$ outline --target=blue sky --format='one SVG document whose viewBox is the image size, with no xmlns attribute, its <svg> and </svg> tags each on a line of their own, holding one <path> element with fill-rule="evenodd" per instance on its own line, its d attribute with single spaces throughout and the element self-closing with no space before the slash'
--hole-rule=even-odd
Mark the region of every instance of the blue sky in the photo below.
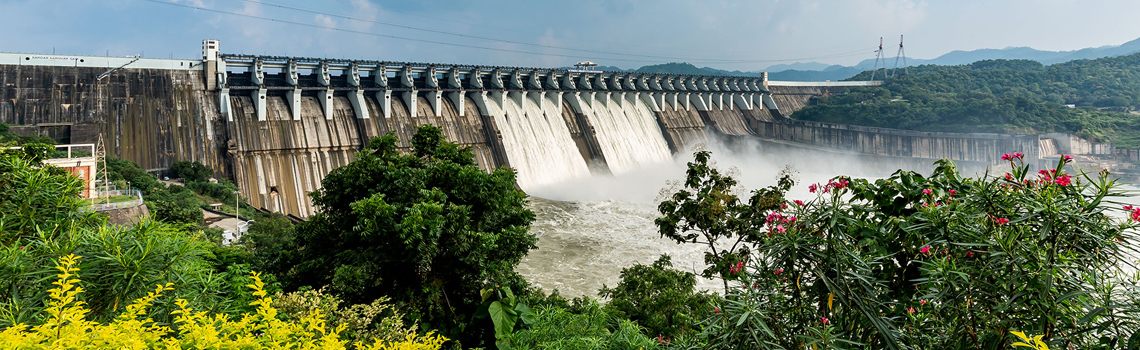
<svg viewBox="0 0 1140 350">
<path fill-rule="evenodd" d="M 893 58 L 899 34 L 906 34 L 907 55 L 916 58 L 932 58 L 953 50 L 1023 46 L 1047 50 L 1069 50 L 1122 43 L 1140 37 L 1140 0 L 808 0 L 692 1 L 670 0 L 549 0 L 545 1 L 471 0 L 407 1 L 343 0 L 0 0 L 0 12 L 6 16 L 0 25 L 0 51 L 79 54 L 192 58 L 200 55 L 200 40 L 210 38 L 222 40 L 222 52 L 344 58 L 534 66 L 565 66 L 584 59 L 631 69 L 646 64 L 680 61 L 726 69 L 759 70 L 773 64 L 803 61 L 848 64 L 875 57 L 872 51 L 879 37 L 886 37 L 886 52 Z M 173 3 L 218 11 L 197 10 L 163 3 Z M 446 42 L 474 47 L 440 45 L 424 41 Z M 494 41 L 457 36 L 452 33 L 500 40 Z M 434 33 L 400 26 L 450 33 Z M 280 6 L 303 9 L 309 12 L 286 9 Z"/>
</svg>

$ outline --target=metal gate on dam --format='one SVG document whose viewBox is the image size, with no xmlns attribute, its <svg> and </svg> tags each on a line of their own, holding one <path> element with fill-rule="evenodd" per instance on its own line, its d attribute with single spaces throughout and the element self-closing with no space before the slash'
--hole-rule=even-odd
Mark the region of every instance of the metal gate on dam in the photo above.
<svg viewBox="0 0 1140 350">
<path fill-rule="evenodd" d="M 753 137 L 859 155 L 917 159 L 926 163 L 939 158 L 993 165 L 1002 152 L 1021 151 L 1036 159 L 1039 136 L 1020 135 L 926 133 L 803 122 L 785 118 L 825 90 L 866 83 L 813 83 L 768 81 L 765 73 L 755 77 L 652 74 L 602 71 L 219 54 L 217 41 L 203 41 L 203 59 L 180 60 L 0 53 L 0 81 L 4 98 L 0 103 L 0 121 L 23 133 L 48 135 L 62 142 L 92 142 L 102 133 L 109 153 L 158 172 L 178 160 L 198 161 L 213 168 L 218 178 L 232 178 L 253 206 L 305 218 L 316 212 L 306 194 L 319 189 L 321 180 L 333 169 L 349 163 L 371 138 L 394 132 L 403 151 L 410 151 L 412 135 L 419 124 L 440 126 L 448 140 L 470 147 L 482 169 L 510 166 L 520 172 L 520 185 L 541 184 L 546 172 L 621 173 L 651 152 L 629 149 L 657 143 L 666 157 L 706 140 L 707 136 Z M 559 143 L 567 152 L 525 150 L 537 140 L 529 148 L 553 148 Z"/>
</svg>

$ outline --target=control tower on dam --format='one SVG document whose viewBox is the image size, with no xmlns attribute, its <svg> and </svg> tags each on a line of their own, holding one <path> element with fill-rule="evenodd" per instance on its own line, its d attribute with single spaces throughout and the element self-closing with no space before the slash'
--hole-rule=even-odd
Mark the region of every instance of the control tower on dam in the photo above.
<svg viewBox="0 0 1140 350">
<path fill-rule="evenodd" d="M 370 139 L 392 132 L 399 138 L 401 151 L 410 152 L 412 136 L 418 126 L 429 123 L 442 129 L 448 140 L 471 148 L 479 166 L 488 170 L 504 166 L 517 170 L 519 186 L 525 190 L 594 174 L 622 174 L 652 163 L 671 162 L 673 155 L 716 135 L 727 137 L 754 137 L 862 154 L 897 158 L 914 157 L 926 162 L 941 158 L 991 165 L 1002 152 L 1019 151 L 1036 155 L 1037 136 L 950 134 L 930 134 L 803 123 L 785 118 L 827 90 L 866 83 L 813 83 L 768 81 L 765 72 L 752 77 L 655 74 L 542 68 L 221 54 L 218 41 L 206 40 L 201 60 L 168 60 L 27 54 L 0 54 L 0 81 L 5 99 L 0 102 L 0 122 L 12 124 L 17 131 L 52 136 L 58 140 L 75 143 L 92 142 L 102 133 L 110 154 L 137 162 L 147 169 L 161 171 L 177 160 L 198 161 L 213 168 L 217 178 L 233 179 L 253 206 L 306 218 L 317 211 L 306 194 L 319 189 L 323 178 L 335 168 L 350 163 Z"/>
</svg>

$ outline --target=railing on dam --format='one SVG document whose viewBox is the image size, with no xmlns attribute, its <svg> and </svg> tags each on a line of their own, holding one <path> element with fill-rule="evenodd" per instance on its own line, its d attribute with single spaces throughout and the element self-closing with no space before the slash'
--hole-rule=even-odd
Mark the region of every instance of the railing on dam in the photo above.
<svg viewBox="0 0 1140 350">
<path fill-rule="evenodd" d="M 749 110 L 755 105 L 765 103 L 764 96 L 770 94 L 766 85 L 767 73 L 761 73 L 755 77 L 665 74 L 605 71 L 591 71 L 550 68 L 461 65 L 454 64 L 325 59 L 297 57 L 238 55 L 220 55 L 205 65 L 208 78 L 214 74 L 214 85 L 207 84 L 211 90 L 219 90 L 219 105 L 229 121 L 234 118 L 228 108 L 231 95 L 240 96 L 247 93 L 253 102 L 258 120 L 265 121 L 267 104 L 270 95 L 283 95 L 295 120 L 299 119 L 303 95 L 316 96 L 327 120 L 333 118 L 335 96 L 347 97 L 358 120 L 371 118 L 367 99 L 374 97 L 380 104 L 379 112 L 390 118 L 394 96 L 402 101 L 415 116 L 419 99 L 426 100 L 437 118 L 441 115 L 441 104 L 444 99 L 451 100 L 463 117 L 465 101 L 472 95 L 482 114 L 487 94 L 499 99 L 508 94 L 515 99 L 535 98 L 540 94 L 549 94 L 559 106 L 564 93 L 576 93 L 588 99 L 645 101 L 655 112 L 667 108 L 678 109 L 719 110 L 735 108 Z"/>
<path fill-rule="evenodd" d="M 809 81 L 767 81 L 768 86 L 778 86 L 801 87 L 855 87 L 878 86 L 882 85 L 883 81 L 834 81 L 836 82 L 828 81 L 821 82 Z"/>
</svg>

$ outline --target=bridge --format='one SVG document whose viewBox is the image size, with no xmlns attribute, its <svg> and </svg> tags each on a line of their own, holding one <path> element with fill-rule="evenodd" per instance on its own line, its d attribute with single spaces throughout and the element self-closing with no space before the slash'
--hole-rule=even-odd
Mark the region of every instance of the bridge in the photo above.
<svg viewBox="0 0 1140 350">
<path fill-rule="evenodd" d="M 1021 151 L 1035 158 L 1039 136 L 925 133 L 798 121 L 785 118 L 827 91 L 879 84 L 864 82 L 770 82 L 765 72 L 753 77 L 663 74 L 546 68 L 222 54 L 217 41 L 204 40 L 202 58 L 190 60 L 0 53 L 0 91 L 7 99 L 0 101 L 0 120 L 20 133 L 50 136 L 62 143 L 89 143 L 103 134 L 109 154 L 139 163 L 144 169 L 162 169 L 179 160 L 198 161 L 214 169 L 217 178 L 233 180 L 253 206 L 306 218 L 316 211 L 306 194 L 319 189 L 323 178 L 331 171 L 352 161 L 369 139 L 390 133 L 397 135 L 399 150 L 409 152 L 415 127 L 427 123 L 441 128 L 448 140 L 470 148 L 481 168 L 489 170 L 505 166 L 517 170 L 519 186 L 526 190 L 593 174 L 622 174 L 654 162 L 672 161 L 672 155 L 715 139 L 752 138 L 886 159 L 910 159 L 927 164 L 941 157 L 965 163 L 992 164 L 1002 152 Z"/>
</svg>

